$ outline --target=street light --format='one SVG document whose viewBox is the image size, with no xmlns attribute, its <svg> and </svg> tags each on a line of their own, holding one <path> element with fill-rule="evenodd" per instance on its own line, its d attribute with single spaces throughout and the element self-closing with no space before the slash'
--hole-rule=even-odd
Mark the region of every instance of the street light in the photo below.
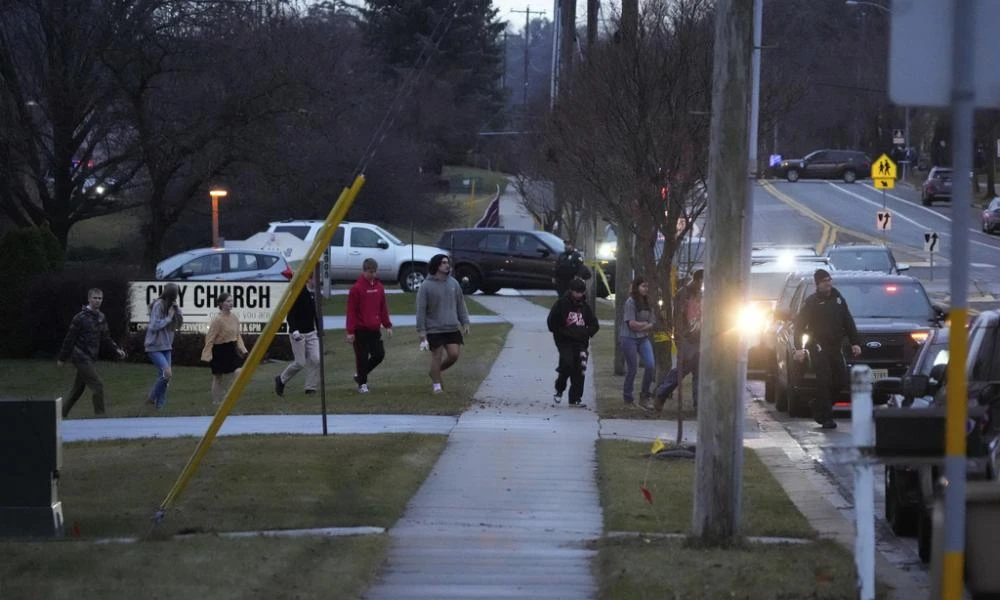
<svg viewBox="0 0 1000 600">
<path fill-rule="evenodd" d="M 219 229 L 219 199 L 227 196 L 228 192 L 223 189 L 216 188 L 209 191 L 212 201 L 212 240 L 213 248 L 220 248 Z"/>
<path fill-rule="evenodd" d="M 904 106 L 904 141 L 905 149 L 904 160 L 902 161 L 903 171 L 903 180 L 907 179 L 910 163 L 909 159 L 910 139 L 910 106 Z M 869 6 L 880 10 L 887 14 L 891 15 L 892 11 L 889 7 L 873 2 L 865 0 L 845 0 L 845 5 L 850 6 Z"/>
</svg>

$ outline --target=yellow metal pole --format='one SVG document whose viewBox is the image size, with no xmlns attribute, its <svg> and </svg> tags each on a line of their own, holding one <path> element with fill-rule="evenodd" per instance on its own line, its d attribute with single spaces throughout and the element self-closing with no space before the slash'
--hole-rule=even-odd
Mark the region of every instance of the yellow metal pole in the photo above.
<svg viewBox="0 0 1000 600">
<path fill-rule="evenodd" d="M 154 520 L 158 522 L 164 517 L 166 511 L 183 491 L 196 471 L 229 413 L 240 397 L 299 294 L 311 276 L 338 226 L 351 207 L 365 180 L 364 175 L 358 175 L 351 186 L 342 191 L 280 301 L 274 313 L 246 359 L 244 366 L 231 386 L 211 423 L 182 472 L 162 502 Z"/>
</svg>

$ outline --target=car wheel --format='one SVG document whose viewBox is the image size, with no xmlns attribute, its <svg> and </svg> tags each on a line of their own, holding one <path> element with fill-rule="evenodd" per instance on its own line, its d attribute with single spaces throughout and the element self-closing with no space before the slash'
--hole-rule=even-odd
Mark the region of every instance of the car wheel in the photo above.
<svg viewBox="0 0 1000 600">
<path fill-rule="evenodd" d="M 931 206 L 933 203 L 933 197 L 929 196 L 923 196 L 921 200 L 923 206 Z"/>
<path fill-rule="evenodd" d="M 499 291 L 500 287 L 498 286 L 485 286 L 481 288 L 482 292 L 487 295 L 494 295 Z"/>
<path fill-rule="evenodd" d="M 775 403 L 776 389 L 776 376 L 772 374 L 767 376 L 764 383 L 765 387 L 764 394 L 764 398 L 767 403 Z"/>
<path fill-rule="evenodd" d="M 455 276 L 459 283 L 464 294 L 469 295 L 473 294 L 480 286 L 480 282 L 481 278 L 478 271 L 474 267 L 467 265 L 461 265 L 456 269 Z"/>
<path fill-rule="evenodd" d="M 799 180 L 799 171 L 796 169 L 788 169 L 785 175 L 786 179 L 790 182 L 795 182 Z"/>
<path fill-rule="evenodd" d="M 888 465 L 885 469 L 885 517 L 893 533 L 898 536 L 912 536 L 917 533 L 919 516 L 918 507 L 907 506 L 902 502 L 903 485 L 895 468 Z"/>
<path fill-rule="evenodd" d="M 932 515 L 926 507 L 919 507 L 919 512 L 917 528 L 917 535 L 918 555 L 920 559 L 924 564 L 928 564 L 931 560 L 932 550 L 932 527 L 933 529 Z"/>
<path fill-rule="evenodd" d="M 801 418 L 811 417 L 811 411 L 808 400 L 804 398 L 801 393 L 794 386 L 790 386 L 787 392 L 787 397 L 788 413 L 790 417 Z"/>
<path fill-rule="evenodd" d="M 845 183 L 853 183 L 856 181 L 857 175 L 855 171 L 851 169 L 846 169 L 842 176 Z"/>
<path fill-rule="evenodd" d="M 401 270 L 398 280 L 401 288 L 404 292 L 415 293 L 426 278 L 426 267 L 419 265 L 406 265 Z"/>
<path fill-rule="evenodd" d="M 775 394 L 775 409 L 779 411 L 784 412 L 788 410 L 788 401 L 787 384 L 780 379 L 780 377 L 776 377 Z"/>
<path fill-rule="evenodd" d="M 982 232 L 988 234 L 990 233 L 990 229 L 987 225 L 985 221 L 984 220 L 981 224 Z"/>
</svg>

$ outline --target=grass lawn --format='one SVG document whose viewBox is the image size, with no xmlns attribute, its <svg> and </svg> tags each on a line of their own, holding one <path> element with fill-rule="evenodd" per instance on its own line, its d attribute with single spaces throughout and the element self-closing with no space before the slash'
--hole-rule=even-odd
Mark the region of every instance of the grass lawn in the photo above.
<svg viewBox="0 0 1000 600">
<path fill-rule="evenodd" d="M 415 315 L 416 294 L 403 294 L 386 294 L 386 297 L 390 315 Z M 322 299 L 323 311 L 324 315 L 331 315 L 342 316 L 346 313 L 347 295 L 339 294 L 327 297 Z M 492 315 L 496 314 L 469 296 L 465 296 L 466 305 L 470 315 Z"/>
<path fill-rule="evenodd" d="M 384 557 L 388 539 L 384 535 L 344 538 L 254 538 L 228 539 L 212 536 L 179 539 L 169 537 L 176 533 L 368 525 L 388 527 L 394 524 L 444 448 L 446 437 L 409 434 L 389 434 L 372 436 L 246 436 L 218 438 L 194 478 L 157 530 L 156 540 L 129 544 L 97 544 L 92 538 L 111 536 L 143 536 L 149 529 L 150 518 L 196 445 L 192 438 L 66 444 L 60 489 L 68 531 L 77 524 L 81 538 L 45 543 L 0 542 L 0 584 L 4 598 L 239 598 L 254 597 L 297 598 L 322 597 L 357 598 L 370 581 Z"/>
<path fill-rule="evenodd" d="M 428 374 L 429 355 L 418 350 L 419 339 L 413 327 L 394 328 L 394 338 L 385 338 L 386 360 L 369 377 L 370 394 L 359 395 L 351 378 L 355 371 L 353 350 L 345 343 L 343 331 L 329 332 L 325 339 L 327 409 L 331 413 L 427 414 L 455 415 L 465 410 L 502 348 L 510 328 L 508 324 L 473 325 L 458 363 L 444 374 L 445 393 L 432 395 Z M 148 364 L 100 362 L 98 369 L 104 381 L 108 415 L 119 417 L 152 416 L 211 415 L 215 413 L 210 396 L 211 371 L 202 367 L 176 367 L 170 385 L 166 407 L 160 412 L 149 411 L 143 404 L 156 376 L 154 367 Z M 320 412 L 319 395 L 305 396 L 302 390 L 305 374 L 301 373 L 288 383 L 283 399 L 273 394 L 274 378 L 288 363 L 270 362 L 259 366 L 245 392 L 233 410 L 233 414 L 316 414 Z M 0 376 L 6 396 L 50 396 L 67 394 L 75 373 L 70 364 L 58 369 L 52 360 L 1 360 Z M 93 414 L 88 392 L 71 412 L 70 418 L 89 418 Z"/>
<path fill-rule="evenodd" d="M 737 598 L 746 599 L 797 598 L 857 598 L 855 573 L 851 554 L 834 542 L 819 539 L 806 544 L 743 544 L 729 549 L 704 549 L 691 546 L 686 540 L 641 536 L 605 539 L 598 544 L 597 568 L 601 598 Z M 693 495 L 694 460 L 645 458 L 650 449 L 646 443 L 603 440 L 598 443 L 599 484 L 606 531 L 633 531 L 640 534 L 685 533 L 690 530 Z M 741 531 L 746 536 L 782 536 L 814 539 L 815 533 L 753 451 L 745 450 Z M 644 479 L 653 496 L 653 505 L 646 504 L 639 489 Z"/>
</svg>

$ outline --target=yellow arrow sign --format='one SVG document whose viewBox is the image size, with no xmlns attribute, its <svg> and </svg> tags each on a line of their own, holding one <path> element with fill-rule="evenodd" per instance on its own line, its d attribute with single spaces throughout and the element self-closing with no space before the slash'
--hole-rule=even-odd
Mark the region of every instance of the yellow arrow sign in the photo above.
<svg viewBox="0 0 1000 600">
<path fill-rule="evenodd" d="M 897 165 L 885 154 L 883 154 L 872 163 L 871 174 L 872 179 L 897 179 Z"/>
<path fill-rule="evenodd" d="M 891 178 L 881 177 L 873 178 L 873 180 L 875 189 L 884 190 L 894 189 L 895 185 L 895 179 Z"/>
</svg>

